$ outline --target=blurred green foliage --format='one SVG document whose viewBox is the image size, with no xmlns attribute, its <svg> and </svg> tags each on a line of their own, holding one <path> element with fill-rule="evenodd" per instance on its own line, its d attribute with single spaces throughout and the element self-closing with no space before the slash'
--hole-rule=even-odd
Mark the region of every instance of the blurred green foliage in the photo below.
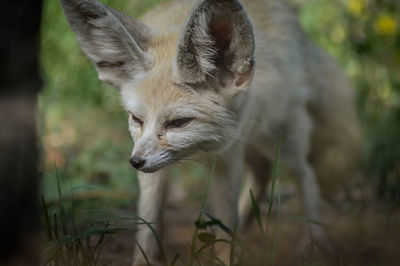
<svg viewBox="0 0 400 266">
<path fill-rule="evenodd" d="M 119 96 L 116 90 L 98 80 L 95 70 L 79 48 L 74 34 L 69 28 L 58 1 L 45 0 L 41 42 L 41 58 L 46 86 L 40 97 L 40 116 L 42 120 L 41 131 L 45 149 L 44 170 L 47 174 L 47 180 L 54 180 L 54 162 L 78 185 L 90 183 L 106 184 L 118 189 L 123 189 L 134 183 L 134 175 L 127 162 L 132 146 L 127 130 L 126 117 L 119 103 Z M 366 177 L 377 189 L 377 195 L 383 199 L 400 202 L 400 2 L 396 0 L 290 0 L 299 10 L 300 21 L 313 40 L 337 58 L 346 70 L 356 90 L 358 110 L 364 131 L 362 168 Z M 103 0 L 102 2 L 133 16 L 137 16 L 158 3 L 158 0 L 145 1 L 135 0 Z M 46 187 L 51 187 L 50 182 L 44 182 Z"/>
<path fill-rule="evenodd" d="M 47 103 L 51 101 L 61 101 L 65 102 L 70 101 L 74 103 L 78 102 L 81 104 L 103 106 L 110 103 L 109 98 L 117 95 L 115 91 L 108 85 L 98 80 L 96 71 L 79 48 L 77 43 L 75 34 L 71 30 L 63 13 L 59 1 L 45 0 L 42 24 L 41 49 L 42 53 L 42 65 L 45 73 L 46 89 L 42 95 L 42 100 Z M 161 1 L 162 0 L 147 0 L 145 1 L 133 0 L 128 1 L 124 0 L 105 0 L 101 2 L 114 8 L 125 12 L 134 17 L 137 16 Z"/>
<path fill-rule="evenodd" d="M 376 187 L 379 198 L 400 202 L 400 20 L 400 2 L 396 0 L 345 0 L 338 1 L 320 0 L 300 1 L 300 19 L 306 30 L 316 42 L 335 56 L 346 70 L 356 90 L 358 109 L 363 128 L 364 139 L 363 144 L 363 166 L 364 174 Z"/>
</svg>

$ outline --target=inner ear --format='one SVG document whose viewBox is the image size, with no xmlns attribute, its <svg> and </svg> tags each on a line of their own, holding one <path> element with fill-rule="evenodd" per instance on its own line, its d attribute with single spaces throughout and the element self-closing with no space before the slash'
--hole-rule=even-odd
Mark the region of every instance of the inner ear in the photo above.
<svg viewBox="0 0 400 266">
<path fill-rule="evenodd" d="M 215 45 L 219 52 L 224 51 L 229 48 L 232 38 L 233 27 L 231 21 L 228 19 L 219 19 L 217 20 L 213 20 L 209 25 L 209 32 L 210 34 L 213 38 L 215 42 Z"/>
</svg>

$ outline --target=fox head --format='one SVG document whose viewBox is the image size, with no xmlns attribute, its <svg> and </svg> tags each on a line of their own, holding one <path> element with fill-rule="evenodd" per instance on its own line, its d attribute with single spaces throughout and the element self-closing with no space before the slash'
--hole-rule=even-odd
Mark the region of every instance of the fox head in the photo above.
<svg viewBox="0 0 400 266">
<path fill-rule="evenodd" d="M 130 163 L 137 169 L 144 172 L 153 172 L 200 150 L 216 152 L 235 140 L 237 130 L 241 122 L 241 108 L 246 100 L 247 89 L 250 85 L 254 68 L 254 38 L 251 24 L 241 4 L 235 0 L 205 0 L 195 7 L 184 24 L 179 27 L 174 26 L 168 31 L 158 32 L 132 18 L 94 0 L 61 0 L 65 14 L 82 48 L 97 69 L 100 79 L 116 87 L 121 93 L 123 105 L 129 115 L 129 127 L 134 143 Z"/>
</svg>

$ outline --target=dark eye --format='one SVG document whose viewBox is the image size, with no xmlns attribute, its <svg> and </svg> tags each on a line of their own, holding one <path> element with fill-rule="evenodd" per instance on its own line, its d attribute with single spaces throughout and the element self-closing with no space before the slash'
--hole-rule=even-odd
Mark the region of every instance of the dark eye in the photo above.
<svg viewBox="0 0 400 266">
<path fill-rule="evenodd" d="M 131 117 L 133 121 L 141 125 L 143 125 L 143 121 L 136 117 L 135 115 L 131 114 Z"/>
<path fill-rule="evenodd" d="M 165 128 L 169 129 L 170 128 L 180 128 L 185 126 L 191 122 L 194 118 L 190 117 L 186 118 L 181 118 L 170 121 L 166 123 Z"/>
</svg>

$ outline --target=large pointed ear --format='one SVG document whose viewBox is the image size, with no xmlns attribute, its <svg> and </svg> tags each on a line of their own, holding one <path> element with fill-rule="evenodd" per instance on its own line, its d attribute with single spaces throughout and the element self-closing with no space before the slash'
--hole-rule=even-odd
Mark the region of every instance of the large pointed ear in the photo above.
<svg viewBox="0 0 400 266">
<path fill-rule="evenodd" d="M 151 65 L 151 60 L 146 52 L 151 38 L 150 30 L 143 24 L 124 14 L 102 4 L 94 0 L 61 0 L 62 7 L 71 27 L 76 34 L 82 49 L 87 55 L 97 69 L 100 79 L 109 83 L 118 88 L 125 82 L 134 79 L 135 75 L 139 74 L 147 70 Z"/>
<path fill-rule="evenodd" d="M 236 0 L 205 0 L 196 7 L 191 14 L 187 22 L 180 40 L 177 53 L 177 68 L 180 79 L 187 83 L 216 82 L 220 86 L 230 87 L 230 91 L 226 93 L 235 95 L 247 88 L 252 76 L 253 71 L 255 46 L 252 26 L 242 5 Z"/>
</svg>

